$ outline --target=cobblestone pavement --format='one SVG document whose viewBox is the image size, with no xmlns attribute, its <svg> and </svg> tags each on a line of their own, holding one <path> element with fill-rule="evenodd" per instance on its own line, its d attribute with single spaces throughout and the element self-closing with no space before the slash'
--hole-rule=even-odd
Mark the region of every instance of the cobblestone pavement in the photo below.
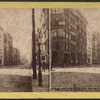
<svg viewBox="0 0 100 100">
<path fill-rule="evenodd" d="M 90 91 L 88 92 L 95 91 L 99 91 L 100 93 L 100 66 L 97 67 L 93 66 L 95 67 L 91 67 L 77 68 L 53 68 L 53 70 L 51 74 L 51 82 L 52 90 L 55 91 L 73 91 L 74 88 L 79 89 L 84 89 L 81 91 Z"/>
<path fill-rule="evenodd" d="M 6 67 L 4 66 L 3 65 L 1 69 L 0 67 L 0 92 L 31 92 L 32 91 L 31 82 L 31 69 L 26 69 L 26 65 L 24 69 L 24 66 L 20 65 L 18 66 L 9 66 L 9 69 L 6 65 Z"/>
</svg>

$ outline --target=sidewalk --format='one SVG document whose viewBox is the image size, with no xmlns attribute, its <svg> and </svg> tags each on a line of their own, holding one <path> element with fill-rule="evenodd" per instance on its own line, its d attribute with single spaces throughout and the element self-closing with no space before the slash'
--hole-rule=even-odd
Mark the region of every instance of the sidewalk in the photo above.
<svg viewBox="0 0 100 100">
<path fill-rule="evenodd" d="M 42 72 L 42 85 L 44 86 L 40 87 L 38 85 L 38 75 L 36 80 L 35 78 L 33 81 L 33 74 L 31 78 L 32 78 L 32 92 L 49 92 L 49 74 L 47 69 L 45 72 Z M 38 72 L 37 71 L 37 73 L 38 73 Z"/>
<path fill-rule="evenodd" d="M 89 64 L 91 65 L 88 64 L 86 65 L 78 65 L 72 66 L 74 65 L 64 66 L 53 66 L 53 68 L 77 68 L 90 67 L 95 67 L 93 66 L 98 67 L 100 67 L 100 64 Z"/>
</svg>

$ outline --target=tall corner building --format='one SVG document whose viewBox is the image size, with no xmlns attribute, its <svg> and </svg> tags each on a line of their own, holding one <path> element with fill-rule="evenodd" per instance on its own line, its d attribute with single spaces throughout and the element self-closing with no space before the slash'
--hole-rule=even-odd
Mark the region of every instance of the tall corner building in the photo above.
<svg viewBox="0 0 100 100">
<path fill-rule="evenodd" d="M 50 33 L 52 36 L 52 41 L 51 39 L 52 45 L 52 64 L 53 66 L 76 65 L 83 65 L 87 63 L 87 24 L 88 24 L 87 20 L 83 15 L 78 9 L 50 9 Z"/>
</svg>

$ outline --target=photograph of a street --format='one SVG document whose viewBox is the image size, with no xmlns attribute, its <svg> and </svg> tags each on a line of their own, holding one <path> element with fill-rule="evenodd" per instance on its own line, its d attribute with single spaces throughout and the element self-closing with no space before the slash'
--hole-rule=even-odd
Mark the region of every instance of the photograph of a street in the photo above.
<svg viewBox="0 0 100 100">
<path fill-rule="evenodd" d="M 48 8 L 47 10 L 43 9 L 8 9 L 2 8 L 4 9 L 0 9 L 0 81 L 0 92 L 49 92 L 49 74 L 48 51 L 48 40 L 49 42 L 48 35 L 49 37 L 48 28 L 43 28 L 42 25 L 48 27 Z M 45 16 L 45 20 L 44 18 Z"/>
<path fill-rule="evenodd" d="M 76 8 L 70 9 L 65 8 L 63 9 L 59 8 L 57 9 L 51 9 L 51 14 L 50 12 L 51 20 L 51 34 L 52 32 L 51 41 L 51 46 L 52 44 L 51 51 L 52 52 L 51 59 L 51 91 L 56 92 L 80 92 L 100 92 L 100 47 L 100 31 L 99 33 L 100 27 L 100 9 L 81 9 L 83 8 L 77 9 Z"/>
<path fill-rule="evenodd" d="M 90 8 L 82 8 L 78 9 L 74 8 L 44 8 L 22 9 L 6 9 L 2 8 L 4 9 L 0 9 L 0 81 L 0 92 L 57 92 L 81 92 L 79 91 L 88 92 L 100 92 L 100 84 L 99 86 L 100 80 L 100 39 L 100 9 L 95 8 L 88 9 Z"/>
</svg>

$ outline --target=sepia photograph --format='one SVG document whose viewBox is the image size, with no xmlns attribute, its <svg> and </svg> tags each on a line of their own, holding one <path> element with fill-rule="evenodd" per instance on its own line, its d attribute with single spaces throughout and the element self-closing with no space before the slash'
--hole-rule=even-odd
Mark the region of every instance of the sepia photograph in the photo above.
<svg viewBox="0 0 100 100">
<path fill-rule="evenodd" d="M 98 8 L 59 8 L 57 9 L 50 9 L 50 19 L 51 23 L 50 27 L 51 37 L 51 58 L 48 58 L 52 60 L 51 64 L 51 91 L 54 92 L 100 92 L 100 9 Z"/>
<path fill-rule="evenodd" d="M 49 22 L 48 17 L 49 19 L 48 9 L 15 9 L 11 8 L 7 9 L 6 8 L 2 8 L 1 10 L 0 8 L 0 81 L 0 92 L 48 92 L 49 90 L 49 58 L 48 60 L 49 53 L 48 40 L 49 42 L 48 36 L 49 38 L 48 29 Z"/>
<path fill-rule="evenodd" d="M 24 98 L 29 99 L 43 99 L 41 98 L 48 99 L 48 98 L 55 99 L 62 99 L 67 98 L 65 99 L 93 98 L 99 98 L 100 86 L 100 3 L 95 1 L 95 4 L 91 2 L 56 2 L 58 1 L 52 2 L 34 2 L 30 1 L 26 2 L 8 2 L 0 2 L 0 81 L 0 99 L 20 99 Z"/>
<path fill-rule="evenodd" d="M 21 9 L 15 8 L 17 9 L 9 8 L 1 8 L 0 11 L 0 81 L 1 79 L 0 86 L 0 92 L 100 92 L 100 84 L 99 86 L 100 78 L 99 80 L 100 74 L 100 31 L 99 33 L 100 25 L 100 8 L 32 8 L 34 9 L 27 8 Z"/>
</svg>

